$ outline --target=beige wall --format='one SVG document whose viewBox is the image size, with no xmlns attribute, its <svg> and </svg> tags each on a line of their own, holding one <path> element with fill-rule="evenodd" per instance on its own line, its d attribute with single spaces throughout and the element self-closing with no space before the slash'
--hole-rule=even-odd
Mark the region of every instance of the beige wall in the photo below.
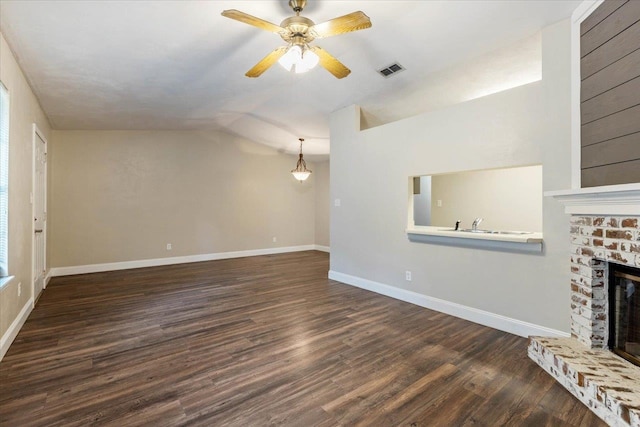
<svg viewBox="0 0 640 427">
<path fill-rule="evenodd" d="M 432 225 L 439 226 L 453 227 L 456 221 L 460 219 L 462 228 L 470 228 L 474 219 L 478 217 L 484 218 L 479 228 L 498 230 L 542 231 L 542 166 L 529 166 L 524 167 L 462 172 L 460 173 L 436 175 L 432 176 L 432 197 L 431 201 Z M 442 201 L 441 206 L 437 206 L 438 199 Z"/>
<path fill-rule="evenodd" d="M 13 321 L 32 296 L 32 206 L 30 202 L 30 194 L 32 190 L 32 159 L 33 151 L 32 126 L 34 122 L 47 138 L 50 134 L 50 125 L 16 60 L 1 33 L 0 35 L 0 79 L 9 91 L 10 99 L 9 172 L 9 274 L 15 277 L 0 290 L 0 336 L 4 336 Z M 18 284 L 21 284 L 22 292 L 18 297 Z"/>
<path fill-rule="evenodd" d="M 0 289 L 0 334 L 3 338 L 1 352 L 8 348 L 9 328 L 32 298 L 32 206 L 29 198 L 32 187 L 32 124 L 36 124 L 49 142 L 49 190 L 47 268 L 139 260 L 318 244 L 328 246 L 328 223 L 329 163 L 308 164 L 315 173 L 302 185 L 289 174 L 297 158 L 246 140 L 216 132 L 132 131 L 52 131 L 47 119 L 8 45 L 0 33 L 0 79 L 9 91 L 11 105 L 9 177 L 10 183 L 9 212 L 9 273 L 15 277 Z M 167 252 L 166 243 L 172 243 L 172 250 Z"/>
<path fill-rule="evenodd" d="M 314 174 L 302 184 L 294 179 L 289 172 L 295 165 L 295 157 L 282 154 L 271 148 L 223 133 L 187 131 L 54 131 L 51 147 L 51 266 L 56 267 L 84 265 L 314 244 L 314 229 L 316 166 L 309 164 Z M 172 251 L 166 249 L 167 243 L 172 243 Z"/>
<path fill-rule="evenodd" d="M 562 206 L 550 197 L 543 200 L 543 223 L 544 243 L 542 253 L 532 254 L 457 245 L 410 241 L 405 231 L 408 217 L 409 177 L 430 174 L 537 164 L 543 164 L 543 190 L 569 188 L 571 179 L 570 116 L 570 22 L 566 20 L 542 30 L 542 81 L 374 128 L 360 131 L 360 110 L 353 106 L 334 112 L 331 117 L 331 199 L 341 199 L 341 207 L 331 206 L 331 277 L 341 277 L 372 288 L 422 301 L 446 301 L 475 309 L 464 312 L 476 316 L 479 310 L 499 315 L 491 318 L 505 324 L 504 317 L 515 319 L 510 326 L 528 323 L 565 332 L 569 331 L 569 294 L 568 219 Z M 405 279 L 406 270 L 412 271 L 412 282 Z"/>
<path fill-rule="evenodd" d="M 330 161 L 320 162 L 315 164 L 315 168 L 312 175 L 315 175 L 315 245 L 330 247 L 329 235 L 330 217 Z"/>
</svg>

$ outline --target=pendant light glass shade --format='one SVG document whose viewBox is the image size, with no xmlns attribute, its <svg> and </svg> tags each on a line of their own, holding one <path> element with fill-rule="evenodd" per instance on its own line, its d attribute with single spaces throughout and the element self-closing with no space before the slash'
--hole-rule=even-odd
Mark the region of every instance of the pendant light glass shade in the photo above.
<svg viewBox="0 0 640 427">
<path fill-rule="evenodd" d="M 296 168 L 291 171 L 292 175 L 301 182 L 305 181 L 309 176 L 313 172 L 307 169 L 305 160 L 303 159 L 302 148 L 302 144 L 304 140 L 303 138 L 299 138 L 300 144 L 300 149 L 299 158 L 296 165 Z"/>
<path fill-rule="evenodd" d="M 295 179 L 299 180 L 301 182 L 305 180 L 309 177 L 311 172 L 310 171 L 306 171 L 298 172 L 295 171 L 291 173 L 294 175 Z"/>
<path fill-rule="evenodd" d="M 287 51 L 278 61 L 280 65 L 288 71 L 293 71 L 296 73 L 304 73 L 315 67 L 319 61 L 319 57 L 311 50 L 305 46 L 296 44 L 290 47 Z"/>
</svg>

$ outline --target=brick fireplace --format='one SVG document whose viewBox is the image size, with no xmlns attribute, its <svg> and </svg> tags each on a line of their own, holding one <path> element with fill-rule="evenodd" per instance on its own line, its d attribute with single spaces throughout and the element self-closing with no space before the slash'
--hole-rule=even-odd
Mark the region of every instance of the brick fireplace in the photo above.
<svg viewBox="0 0 640 427">
<path fill-rule="evenodd" d="M 608 300 L 607 296 L 608 280 L 608 262 L 640 268 L 640 217 L 572 216 L 570 221 L 571 247 L 571 335 L 590 348 L 606 348 L 608 341 Z"/>
<path fill-rule="evenodd" d="M 591 193 L 585 190 L 560 192 L 549 194 L 565 204 L 565 212 L 572 214 L 569 220 L 570 234 L 570 278 L 571 336 L 566 338 L 531 337 L 528 352 L 530 357 L 608 424 L 614 426 L 640 426 L 640 368 L 616 355 L 608 349 L 609 329 L 609 309 L 608 292 L 610 263 L 632 267 L 640 269 L 640 190 L 634 187 L 631 191 Z"/>
</svg>

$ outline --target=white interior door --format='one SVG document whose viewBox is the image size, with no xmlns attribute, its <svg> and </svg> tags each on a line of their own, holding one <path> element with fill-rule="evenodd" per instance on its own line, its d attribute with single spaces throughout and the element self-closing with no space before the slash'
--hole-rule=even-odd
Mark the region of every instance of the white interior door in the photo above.
<svg viewBox="0 0 640 427">
<path fill-rule="evenodd" d="M 34 170 L 33 200 L 34 232 L 33 259 L 34 301 L 38 298 L 45 285 L 44 281 L 46 268 L 46 229 L 47 223 L 46 198 L 47 156 L 47 145 L 46 141 L 34 125 Z"/>
</svg>

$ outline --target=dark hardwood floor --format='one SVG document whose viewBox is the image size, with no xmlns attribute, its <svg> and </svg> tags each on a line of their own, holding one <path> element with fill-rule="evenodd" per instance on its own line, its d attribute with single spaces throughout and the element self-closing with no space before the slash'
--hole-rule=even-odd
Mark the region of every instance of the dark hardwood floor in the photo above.
<svg viewBox="0 0 640 427">
<path fill-rule="evenodd" d="M 329 255 L 314 251 L 54 278 L 0 365 L 0 426 L 45 426 L 130 425 L 256 426 L 279 425 L 302 426 L 500 426 L 504 425 L 557 426 L 595 426 L 604 424 L 527 357 L 525 339 L 326 279 Z"/>
</svg>

